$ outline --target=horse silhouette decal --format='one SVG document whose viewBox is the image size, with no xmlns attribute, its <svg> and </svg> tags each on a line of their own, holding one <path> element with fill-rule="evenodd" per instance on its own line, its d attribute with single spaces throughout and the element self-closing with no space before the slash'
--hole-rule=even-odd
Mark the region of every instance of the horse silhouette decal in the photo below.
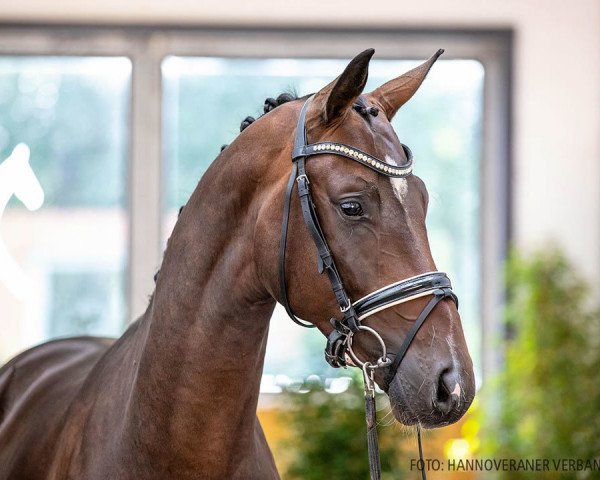
<svg viewBox="0 0 600 480">
<path fill-rule="evenodd" d="M 9 200 L 14 195 L 23 203 L 28 210 L 33 211 L 39 209 L 44 201 L 44 192 L 29 163 L 30 149 L 26 144 L 20 143 L 15 147 L 10 156 L 0 163 L 0 223 Z M 4 284 L 11 293 L 20 300 L 24 300 L 31 288 L 31 282 L 24 271 L 10 254 L 0 234 L 0 283 Z"/>
</svg>

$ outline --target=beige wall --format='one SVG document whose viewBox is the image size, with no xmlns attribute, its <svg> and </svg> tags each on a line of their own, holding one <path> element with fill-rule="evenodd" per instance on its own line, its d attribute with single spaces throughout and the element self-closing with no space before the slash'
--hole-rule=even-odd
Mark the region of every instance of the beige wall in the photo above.
<svg viewBox="0 0 600 480">
<path fill-rule="evenodd" d="M 568 2 L 552 0 L 424 0 L 409 2 L 390 0 L 375 2 L 308 0 L 283 3 L 273 0 L 222 0 L 215 2 L 180 0 L 159 1 L 155 0 L 60 0 L 0 0 L 0 21 L 38 22 L 127 23 L 154 23 L 216 25 L 307 25 L 415 27 L 511 27 L 515 29 L 513 215 L 514 237 L 521 246 L 534 246 L 550 239 L 562 244 L 590 278 L 600 281 L 600 0 L 575 0 Z"/>
</svg>

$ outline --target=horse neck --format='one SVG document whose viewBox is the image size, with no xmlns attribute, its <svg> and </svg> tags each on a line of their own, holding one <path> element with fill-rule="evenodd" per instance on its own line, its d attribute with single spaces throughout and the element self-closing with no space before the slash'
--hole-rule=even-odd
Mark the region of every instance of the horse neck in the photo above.
<svg viewBox="0 0 600 480">
<path fill-rule="evenodd" d="M 178 455 L 188 455 L 186 461 L 203 463 L 206 470 L 207 462 L 227 463 L 225 452 L 243 452 L 254 448 L 257 404 L 269 323 L 275 302 L 260 283 L 253 258 L 254 250 L 253 234 L 260 205 L 259 179 L 265 175 L 259 152 L 252 149 L 253 143 L 239 139 L 225 150 L 209 169 L 184 208 L 169 240 L 153 297 L 146 313 L 137 329 L 137 339 L 144 339 L 131 404 L 134 425 L 151 418 L 155 428 L 145 431 L 150 437 L 134 439 L 147 445 L 145 451 L 159 453 L 165 458 L 164 449 L 171 445 Z M 171 436 L 167 443 L 164 437 L 165 431 Z"/>
</svg>

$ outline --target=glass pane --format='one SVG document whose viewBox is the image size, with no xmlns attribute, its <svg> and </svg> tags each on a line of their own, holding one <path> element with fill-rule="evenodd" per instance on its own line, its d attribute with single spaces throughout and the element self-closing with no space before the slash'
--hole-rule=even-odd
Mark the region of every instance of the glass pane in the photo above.
<svg viewBox="0 0 600 480">
<path fill-rule="evenodd" d="M 126 313 L 124 290 L 128 238 L 126 201 L 128 121 L 130 97 L 131 63 L 127 58 L 65 57 L 0 57 L 0 302 L 2 314 L 0 318 L 0 361 L 23 349 L 52 337 L 77 334 L 118 335 L 122 331 Z"/>
<path fill-rule="evenodd" d="M 472 60 L 441 60 L 436 65 L 414 99 L 394 118 L 394 126 L 401 140 L 410 146 L 415 154 L 417 174 L 426 182 L 431 197 L 428 224 L 431 246 L 438 268 L 449 273 L 461 301 L 461 315 L 476 369 L 480 372 L 480 235 L 479 231 L 480 189 L 479 179 L 481 156 L 484 69 L 479 62 Z M 186 202 L 204 172 L 219 152 L 221 145 L 229 143 L 237 136 L 241 120 L 249 115 L 259 117 L 264 99 L 292 89 L 302 95 L 316 91 L 340 73 L 348 62 L 340 60 L 282 59 L 243 59 L 170 57 L 163 62 L 165 163 L 166 186 L 164 212 L 164 239 L 168 236 L 176 219 L 178 207 Z M 303 377 L 313 373 L 335 377 L 339 372 L 325 365 L 322 352 L 325 341 L 320 333 L 299 328 L 288 319 L 283 309 L 278 307 L 272 320 L 264 371 L 266 375 L 286 375 L 292 377 Z M 368 91 L 415 66 L 417 62 L 397 60 L 373 60 L 370 67 Z M 299 347 L 291 353 L 288 347 L 292 342 Z M 265 389 L 274 377 L 268 376 L 264 381 Z"/>
</svg>

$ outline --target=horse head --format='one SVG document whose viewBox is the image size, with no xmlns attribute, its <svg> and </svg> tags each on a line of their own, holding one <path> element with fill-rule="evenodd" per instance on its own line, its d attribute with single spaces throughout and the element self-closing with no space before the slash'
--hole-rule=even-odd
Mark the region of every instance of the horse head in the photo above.
<svg viewBox="0 0 600 480">
<path fill-rule="evenodd" d="M 277 177 L 270 206 L 284 197 L 291 166 L 292 144 L 298 144 L 298 132 L 304 122 L 307 143 L 321 150 L 318 156 L 305 157 L 305 180 L 300 173 L 291 189 L 306 188 L 310 181 L 311 200 L 303 205 L 295 194 L 289 209 L 288 237 L 284 243 L 285 261 L 283 266 L 284 288 L 274 267 L 279 229 L 274 227 L 281 219 L 281 209 L 263 209 L 259 218 L 256 244 L 273 246 L 256 252 L 257 262 L 270 291 L 281 303 L 288 304 L 295 315 L 310 322 L 330 338 L 344 304 L 332 292 L 328 275 L 323 274 L 323 260 L 315 261 L 314 229 L 320 231 L 335 262 L 335 267 L 349 300 L 354 301 L 402 280 L 415 278 L 437 270 L 429 246 L 425 220 L 428 206 L 428 194 L 424 182 L 406 168 L 411 162 L 410 151 L 401 144 L 390 122 L 395 114 L 416 92 L 441 51 L 420 66 L 368 93 L 363 93 L 373 50 L 367 50 L 353 59 L 341 75 L 314 95 L 301 113 L 304 100 L 285 104 L 269 114 L 275 127 L 299 123 L 294 136 L 273 163 L 272 171 Z M 425 323 L 411 342 L 401 363 L 390 373 L 389 364 L 400 349 L 407 334 L 426 308 L 432 294 L 431 289 L 406 301 L 391 302 L 361 319 L 362 328 L 352 335 L 352 356 L 372 366 L 383 360 L 388 364 L 374 370 L 374 380 L 388 393 L 396 420 L 408 425 L 419 424 L 429 428 L 446 425 L 460 419 L 474 398 L 475 387 L 473 369 L 453 294 L 443 295 L 434 303 Z M 317 227 L 307 229 L 302 209 L 310 209 L 314 205 Z M 382 346 L 389 353 L 388 359 L 382 359 Z"/>
</svg>

